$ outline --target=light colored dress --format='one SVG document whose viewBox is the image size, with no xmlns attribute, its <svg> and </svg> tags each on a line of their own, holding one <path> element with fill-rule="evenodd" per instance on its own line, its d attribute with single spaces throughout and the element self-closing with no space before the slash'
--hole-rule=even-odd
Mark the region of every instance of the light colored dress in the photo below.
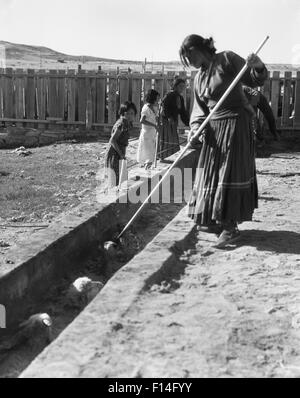
<svg viewBox="0 0 300 398">
<path fill-rule="evenodd" d="M 156 141 L 157 133 L 156 128 L 142 124 L 142 127 L 140 135 L 137 156 L 137 163 L 150 163 L 155 161 Z M 153 111 L 149 104 L 145 104 L 142 109 L 141 117 L 145 116 L 146 120 L 151 123 L 156 124 L 158 115 L 158 110 Z"/>
</svg>

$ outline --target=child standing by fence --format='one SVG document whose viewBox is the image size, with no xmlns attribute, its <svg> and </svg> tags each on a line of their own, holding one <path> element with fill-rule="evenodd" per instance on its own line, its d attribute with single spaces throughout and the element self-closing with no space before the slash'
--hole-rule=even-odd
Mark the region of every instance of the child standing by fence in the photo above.
<svg viewBox="0 0 300 398">
<path fill-rule="evenodd" d="M 149 90 L 146 95 L 145 100 L 145 104 L 142 110 L 141 114 L 141 118 L 140 122 L 142 125 L 137 155 L 137 162 L 143 164 L 146 169 L 150 168 L 155 161 L 156 151 L 156 142 L 158 131 L 158 102 L 160 98 L 160 94 L 155 90 Z"/>
<path fill-rule="evenodd" d="M 137 112 L 135 104 L 130 102 L 126 102 L 121 105 L 119 113 L 120 117 L 113 127 L 110 140 L 109 145 L 107 152 L 105 156 L 105 174 L 108 181 L 108 189 L 119 185 L 120 169 L 121 161 L 126 159 L 126 150 L 130 136 L 130 129 L 132 128 L 132 124 L 135 119 Z"/>
</svg>

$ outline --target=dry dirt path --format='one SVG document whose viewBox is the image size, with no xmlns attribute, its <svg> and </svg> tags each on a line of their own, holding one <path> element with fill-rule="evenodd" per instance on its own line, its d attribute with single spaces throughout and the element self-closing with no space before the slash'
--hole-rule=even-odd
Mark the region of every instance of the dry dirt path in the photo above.
<svg viewBox="0 0 300 398">
<path fill-rule="evenodd" d="M 190 238 L 189 249 L 180 256 L 180 264 L 166 282 L 153 286 L 139 296 L 122 320 L 123 328 L 111 336 L 101 357 L 101 370 L 96 359 L 97 374 L 101 377 L 293 377 L 300 377 L 300 197 L 299 193 L 300 171 L 300 153 L 278 155 L 265 159 L 257 159 L 260 199 L 260 208 L 255 212 L 254 222 L 241 225 L 243 236 L 239 244 L 225 250 L 218 250 L 210 247 L 216 240 L 215 236 L 197 232 Z M 182 218 L 186 224 L 190 222 L 183 213 Z M 85 371 L 90 372 L 92 365 Z"/>
</svg>

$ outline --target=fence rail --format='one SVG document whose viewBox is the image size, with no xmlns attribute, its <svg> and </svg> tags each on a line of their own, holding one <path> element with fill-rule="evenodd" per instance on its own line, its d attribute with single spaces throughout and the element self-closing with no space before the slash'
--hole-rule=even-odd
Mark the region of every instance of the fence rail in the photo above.
<svg viewBox="0 0 300 398">
<path fill-rule="evenodd" d="M 172 81 L 176 73 L 185 78 L 188 84 L 184 96 L 188 109 L 192 109 L 193 101 L 192 89 L 195 72 L 188 75 L 184 72 L 169 72 L 165 74 L 137 73 L 106 73 L 100 70 L 95 72 L 80 70 L 49 70 L 27 70 L 6 68 L 8 69 L 0 69 L 0 122 L 6 125 L 15 124 L 20 127 L 29 127 L 46 128 L 53 125 L 68 128 L 96 129 L 113 124 L 116 120 L 118 107 L 124 100 L 132 100 L 138 108 L 137 123 L 145 93 L 149 88 L 154 88 L 163 96 L 170 90 Z M 278 128 L 287 129 L 300 129 L 300 71 L 293 77 L 291 72 L 285 72 L 283 77 L 279 72 L 272 72 L 262 90 L 272 107 L 277 123 Z M 291 118 L 293 111 L 295 115 Z"/>
</svg>

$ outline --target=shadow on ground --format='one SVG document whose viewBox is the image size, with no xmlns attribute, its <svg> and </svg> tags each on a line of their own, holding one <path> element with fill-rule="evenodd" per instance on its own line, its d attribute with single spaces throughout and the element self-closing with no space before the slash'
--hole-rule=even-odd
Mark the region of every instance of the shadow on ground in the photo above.
<svg viewBox="0 0 300 398">
<path fill-rule="evenodd" d="M 264 196 L 259 196 L 259 200 L 269 201 L 272 202 L 277 202 L 282 200 L 274 197 Z"/>
<path fill-rule="evenodd" d="M 284 133 L 282 133 L 280 142 L 274 141 L 268 137 L 264 142 L 259 143 L 256 147 L 256 157 L 259 158 L 271 157 L 273 155 L 280 154 L 284 152 L 289 152 L 291 157 L 291 153 L 300 152 L 300 137 L 294 137 L 296 136 L 288 137 L 284 137 Z"/>
<path fill-rule="evenodd" d="M 240 241 L 235 244 L 235 249 L 240 247 L 247 246 L 251 246 L 256 248 L 261 251 L 269 251 L 280 254 L 286 253 L 289 254 L 300 255 L 300 234 L 294 232 L 288 231 L 274 231 L 252 230 L 242 231 L 242 236 Z"/>
</svg>

